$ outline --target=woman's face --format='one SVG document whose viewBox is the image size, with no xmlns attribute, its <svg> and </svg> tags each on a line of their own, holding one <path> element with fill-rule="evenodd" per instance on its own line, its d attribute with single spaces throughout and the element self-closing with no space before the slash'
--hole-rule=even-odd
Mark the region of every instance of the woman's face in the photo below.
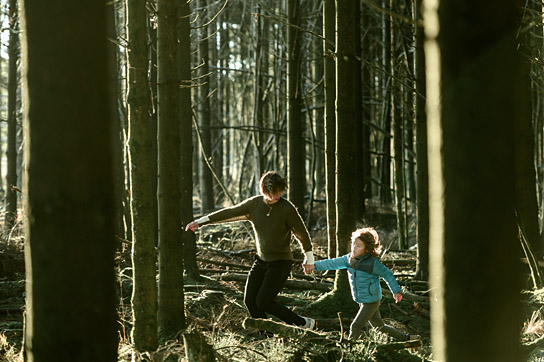
<svg viewBox="0 0 544 362">
<path fill-rule="evenodd" d="M 278 192 L 274 194 L 263 193 L 264 200 L 268 205 L 273 204 L 279 201 L 283 193 L 284 192 Z"/>
<path fill-rule="evenodd" d="M 352 255 L 355 257 L 359 257 L 364 254 L 365 250 L 365 246 L 363 241 L 360 240 L 362 239 L 357 238 L 352 242 L 351 247 Z"/>
</svg>

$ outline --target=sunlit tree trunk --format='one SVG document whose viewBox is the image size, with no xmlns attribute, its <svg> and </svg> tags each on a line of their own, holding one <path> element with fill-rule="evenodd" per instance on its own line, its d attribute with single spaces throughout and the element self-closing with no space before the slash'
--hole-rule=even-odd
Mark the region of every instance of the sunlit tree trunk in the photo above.
<svg viewBox="0 0 544 362">
<path fill-rule="evenodd" d="M 328 256 L 333 257 L 337 256 L 336 248 L 336 230 L 335 181 L 336 163 L 335 157 L 336 137 L 336 115 L 335 111 L 336 89 L 335 49 L 336 9 L 334 0 L 324 0 L 323 7 L 323 25 L 324 79 L 324 89 L 325 111 L 324 117 L 325 129 L 325 154 L 326 176 L 326 196 L 327 220 L 328 242 Z"/>
<path fill-rule="evenodd" d="M 521 325 L 519 244 L 514 216 L 515 196 L 515 123 L 524 121 L 527 104 L 527 86 L 523 55 L 517 49 L 516 35 L 519 30 L 520 11 L 525 2 L 511 0 L 498 3 L 494 0 L 475 2 L 468 0 L 443 0 L 437 8 L 435 2 L 427 0 L 425 17 L 427 82 L 429 167 L 431 287 L 433 291 L 431 310 L 433 355 L 439 361 L 520 361 L 519 336 Z"/>
<path fill-rule="evenodd" d="M 106 8 L 104 3 L 89 0 L 44 2 L 40 0 L 24 0 L 21 7 L 23 110 L 25 137 L 25 171 L 24 179 L 25 235 L 26 293 L 25 344 L 25 361 L 93 362 L 98 361 L 117 361 L 117 344 L 113 262 L 114 254 L 113 171 L 106 38 Z"/>
<path fill-rule="evenodd" d="M 19 33 L 17 9 L 17 0 L 9 0 L 9 20 L 10 26 L 8 52 L 8 107 L 7 112 L 8 116 L 7 123 L 7 162 L 5 212 L 5 228 L 9 231 L 14 225 L 17 218 L 17 154 L 17 112 L 16 105 L 18 85 L 17 72 L 17 60 L 19 56 L 19 50 L 18 41 Z"/>
<path fill-rule="evenodd" d="M 157 298 L 156 273 L 157 254 L 156 249 L 157 241 L 155 204 L 156 196 L 153 190 L 155 163 L 150 128 L 151 118 L 149 114 L 150 104 L 150 96 L 147 72 L 148 66 L 147 23 L 146 0 L 127 0 L 128 39 L 129 43 L 128 60 L 128 107 L 129 129 L 130 164 L 131 182 L 130 187 L 132 215 L 132 231 L 133 237 L 132 252 L 133 274 L 133 292 L 132 296 L 133 320 L 132 340 L 137 351 L 154 351 L 157 347 L 157 321 L 156 317 L 158 305 Z"/>
</svg>

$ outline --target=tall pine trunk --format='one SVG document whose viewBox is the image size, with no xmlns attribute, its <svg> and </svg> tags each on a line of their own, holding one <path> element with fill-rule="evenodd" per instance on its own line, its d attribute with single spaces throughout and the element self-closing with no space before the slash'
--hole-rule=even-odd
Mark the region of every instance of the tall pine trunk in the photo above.
<svg viewBox="0 0 544 362">
<path fill-rule="evenodd" d="M 178 64 L 178 4 L 169 0 L 157 0 L 157 56 L 158 78 L 158 172 L 159 250 L 158 328 L 161 340 L 167 340 L 172 338 L 185 327 L 183 279 L 183 255 L 182 232 L 179 223 L 181 219 L 180 164 L 180 122 Z"/>
<path fill-rule="evenodd" d="M 133 321 L 132 340 L 137 351 L 154 351 L 157 347 L 157 299 L 156 270 L 157 256 L 156 247 L 157 243 L 155 206 L 156 198 L 153 188 L 153 184 L 156 177 L 154 165 L 155 161 L 151 131 L 151 119 L 149 112 L 151 102 L 147 72 L 148 68 L 147 23 L 146 0 L 127 0 L 128 39 L 129 43 L 128 60 L 128 102 L 130 165 L 130 185 L 133 244 L 132 245 L 133 283 L 132 303 L 133 313 Z"/>
<path fill-rule="evenodd" d="M 433 348 L 436 359 L 443 361 L 520 361 L 519 336 L 521 325 L 519 245 L 514 215 L 515 199 L 515 140 L 513 136 L 517 122 L 522 122 L 525 114 L 527 88 L 522 54 L 518 51 L 515 37 L 518 31 L 522 1 L 504 1 L 498 6 L 496 1 L 444 0 L 437 9 L 432 1 L 426 1 L 425 29 L 428 40 L 426 46 L 428 118 L 430 224 L 431 288 L 433 292 L 431 311 Z M 466 328 L 475 325 L 479 328 Z"/>
<path fill-rule="evenodd" d="M 7 163 L 5 213 L 5 228 L 9 231 L 15 224 L 17 217 L 17 141 L 17 112 L 16 105 L 18 85 L 17 72 L 17 61 L 19 54 L 18 39 L 19 35 L 17 9 L 17 0 L 10 0 L 9 5 L 9 19 L 10 27 L 8 53 L 9 60 L 8 63 L 8 108 L 7 131 Z"/>
<path fill-rule="evenodd" d="M 117 342 L 113 263 L 114 257 L 113 168 L 111 144 L 111 128 L 107 73 L 106 22 L 106 8 L 103 3 L 88 0 L 44 2 L 40 0 L 24 0 L 21 8 L 23 111 L 25 138 L 24 206 L 27 217 L 25 222 L 26 306 L 24 353 L 26 361 L 49 361 L 72 362 L 117 361 Z"/>
<path fill-rule="evenodd" d="M 178 57 L 179 61 L 179 72 L 180 86 L 179 90 L 180 124 L 181 145 L 180 152 L 180 190 L 181 218 L 182 228 L 188 223 L 193 220 L 193 180 L 191 171 L 193 167 L 192 116 L 193 116 L 191 94 L 191 57 L 190 28 L 190 18 L 191 10 L 189 0 L 183 0 L 179 8 L 179 39 L 180 45 Z M 182 234 L 183 240 L 183 247 L 184 265 L 188 275 L 193 278 L 200 277 L 196 256 L 197 251 L 195 234 L 191 232 L 186 232 Z"/>
<path fill-rule="evenodd" d="M 200 113 L 199 117 L 201 137 L 201 151 L 199 155 L 199 176 L 201 207 L 201 213 L 204 214 L 212 210 L 214 206 L 213 175 L 206 161 L 206 157 L 211 163 L 212 151 L 211 112 L 210 105 L 209 55 L 208 25 L 202 24 L 200 31 L 199 48 L 200 82 L 199 91 Z M 207 0 L 199 0 L 199 6 L 204 9 L 207 5 Z M 207 20 L 207 17 L 202 18 Z M 203 23 L 207 22 L 204 19 Z"/>
<path fill-rule="evenodd" d="M 336 29 L 335 8 L 335 0 L 324 0 L 323 7 L 323 29 L 324 77 L 324 92 L 325 110 L 324 114 L 325 132 L 325 155 L 326 177 L 326 196 L 327 218 L 328 244 L 328 257 L 337 257 L 336 230 L 335 182 L 336 163 L 335 157 L 336 137 L 336 115 L 335 111 L 336 89 L 335 48 L 335 33 Z"/>
<path fill-rule="evenodd" d="M 287 148 L 288 156 L 287 160 L 288 178 L 288 182 L 289 186 L 288 191 L 289 198 L 297 208 L 302 216 L 305 216 L 305 207 L 304 203 L 305 189 L 305 179 L 306 175 L 305 168 L 305 141 L 303 137 L 304 127 L 304 117 L 302 113 L 303 99 L 303 92 L 301 72 L 302 54 L 302 35 L 300 30 L 301 12 L 302 11 L 301 0 L 287 0 L 288 30 L 287 28 L 288 48 L 287 77 L 288 89 L 287 93 L 288 97 L 287 128 L 288 136 L 288 143 Z"/>
</svg>

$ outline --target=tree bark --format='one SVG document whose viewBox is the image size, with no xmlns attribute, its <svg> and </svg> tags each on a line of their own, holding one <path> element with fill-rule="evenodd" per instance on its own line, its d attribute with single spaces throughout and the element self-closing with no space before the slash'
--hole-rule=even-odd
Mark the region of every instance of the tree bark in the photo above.
<svg viewBox="0 0 544 362">
<path fill-rule="evenodd" d="M 424 34 L 423 27 L 416 25 L 416 54 L 415 52 L 416 96 L 415 114 L 416 122 L 416 160 L 417 170 L 416 174 L 417 204 L 417 251 L 416 278 L 422 280 L 428 280 L 429 270 L 429 198 L 428 162 L 427 155 L 427 126 L 426 101 L 425 97 L 426 91 L 425 65 L 424 42 Z M 422 0 L 416 0 L 416 6 L 415 15 L 416 21 L 422 20 L 423 16 L 422 7 Z"/>
<path fill-rule="evenodd" d="M 200 30 L 200 35 L 198 51 L 199 57 L 200 70 L 199 75 L 201 76 L 199 90 L 200 111 L 199 117 L 201 137 L 201 142 L 200 146 L 204 151 L 199 153 L 199 180 L 201 204 L 201 213 L 205 214 L 213 210 L 215 205 L 214 199 L 213 182 L 213 177 L 205 158 L 207 156 L 211 162 L 212 152 L 211 115 L 209 92 L 210 94 L 209 63 L 209 58 L 208 25 L 203 25 Z M 199 8 L 206 8 L 207 4 L 207 0 L 198 0 Z M 207 16 L 202 19 L 207 19 Z"/>
<path fill-rule="evenodd" d="M 181 219 L 180 162 L 180 115 L 178 69 L 178 4 L 169 0 L 157 0 L 157 25 L 158 34 L 157 41 L 158 91 L 158 195 L 159 225 L 159 281 L 158 304 L 158 319 L 159 335 L 162 340 L 167 340 L 175 337 L 185 326 L 183 279 L 183 255 L 182 232 L 179 223 Z"/>
<path fill-rule="evenodd" d="M 59 1 L 46 3 L 39 0 L 23 0 L 21 6 L 23 112 L 25 139 L 24 207 L 25 207 L 26 312 L 24 352 L 26 361 L 117 361 L 117 341 L 113 262 L 114 258 L 113 167 L 111 143 L 111 125 L 109 101 L 105 3 L 93 1 Z"/>
<path fill-rule="evenodd" d="M 335 181 L 336 166 L 335 162 L 336 132 L 336 115 L 335 110 L 336 92 L 335 50 L 335 40 L 336 25 L 335 12 L 335 0 L 324 0 L 323 7 L 323 30 L 324 38 L 323 42 L 324 54 L 324 86 L 325 112 L 324 116 L 325 128 L 325 156 L 326 178 L 326 193 L 328 252 L 328 257 L 332 258 L 337 256 L 336 233 Z"/>
<path fill-rule="evenodd" d="M 193 210 L 193 180 L 192 176 L 193 162 L 192 119 L 193 115 L 192 108 L 191 87 L 192 83 L 191 68 L 190 17 L 191 11 L 190 2 L 187 0 L 181 2 L 179 9 L 179 37 L 180 45 L 178 59 L 179 57 L 179 71 L 180 87 L 179 92 L 181 149 L 180 147 L 180 185 L 181 223 L 182 228 L 194 219 Z M 182 232 L 184 265 L 188 275 L 193 278 L 199 278 L 198 266 L 196 260 L 196 238 L 194 233 L 190 232 Z"/>
<path fill-rule="evenodd" d="M 156 177 L 154 172 L 155 156 L 153 152 L 151 129 L 151 118 L 149 114 L 151 96 L 149 91 L 148 68 L 147 21 L 146 0 L 127 0 L 128 39 L 129 43 L 128 60 L 128 110 L 129 126 L 130 168 L 131 220 L 133 240 L 132 246 L 133 284 L 132 304 L 133 312 L 133 321 L 132 340 L 137 351 L 154 351 L 157 347 L 157 294 L 156 273 L 157 253 L 156 214 L 155 210 L 156 196 L 152 186 Z"/>
<path fill-rule="evenodd" d="M 5 210 L 5 229 L 9 232 L 15 224 L 17 217 L 17 201 L 18 199 L 17 190 L 17 110 L 16 105 L 18 85 L 17 72 L 17 60 L 19 56 L 19 50 L 18 41 L 19 33 L 17 9 L 17 0 L 9 0 L 9 20 L 10 26 L 8 52 L 8 99 L 7 112 L 8 116 L 7 123 L 7 162 Z"/>
<path fill-rule="evenodd" d="M 524 58 L 518 50 L 516 37 L 520 24 L 522 1 L 504 1 L 499 4 L 495 1 L 445 0 L 437 9 L 432 1 L 426 3 L 425 31 L 428 39 L 426 46 L 428 117 L 430 226 L 431 286 L 433 293 L 431 310 L 433 353 L 437 360 L 452 361 L 476 360 L 481 361 L 520 361 L 519 332 L 521 325 L 519 267 L 519 247 L 514 214 L 515 198 L 515 127 L 517 122 L 522 122 L 526 110 Z M 469 250 L 459 245 L 460 240 L 472 240 Z M 476 322 L 479 328 L 466 328 Z"/>
<path fill-rule="evenodd" d="M 287 0 L 288 30 L 287 28 L 288 50 L 287 73 L 287 85 L 288 89 L 287 93 L 288 101 L 287 119 L 288 141 L 287 148 L 288 158 L 287 158 L 288 197 L 298 210 L 301 216 L 305 219 L 305 206 L 304 199 L 306 187 L 305 148 L 305 141 L 303 137 L 304 128 L 304 117 L 302 113 L 303 99 L 303 90 L 301 73 L 302 55 L 302 35 L 299 28 L 300 27 L 302 7 L 299 0 Z"/>
</svg>

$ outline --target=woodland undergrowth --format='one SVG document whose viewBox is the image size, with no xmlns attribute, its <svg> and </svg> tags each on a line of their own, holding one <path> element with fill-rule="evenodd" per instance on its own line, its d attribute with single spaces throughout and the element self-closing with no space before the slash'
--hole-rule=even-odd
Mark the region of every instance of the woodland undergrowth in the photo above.
<svg viewBox="0 0 544 362">
<path fill-rule="evenodd" d="M 118 307 L 120 324 L 124 326 L 120 331 L 118 358 L 119 362 L 138 361 L 187 361 L 184 335 L 188 331 L 201 337 L 202 344 L 219 361 L 433 361 L 429 317 L 429 289 L 426 283 L 414 280 L 416 252 L 394 250 L 395 232 L 378 229 L 388 250 L 381 260 L 392 269 L 405 293 L 405 299 L 396 305 L 384 284 L 384 298 L 380 311 L 385 321 L 406 332 L 422 335 L 422 346 L 417 348 L 388 349 L 383 347 L 395 343 L 386 335 L 370 330 L 358 341 L 353 343 L 346 340 L 350 322 L 357 309 L 351 299 L 329 308 L 317 308 L 314 302 L 323 297 L 333 281 L 334 274 L 304 276 L 300 263 L 295 263 L 291 278 L 292 284 L 285 287 L 278 299 L 301 315 L 316 318 L 320 338 L 308 336 L 301 332 L 296 338 L 280 335 L 268 335 L 257 330 L 243 327 L 243 323 L 248 314 L 243 304 L 244 279 L 255 252 L 252 237 L 246 227 L 224 226 L 210 226 L 199 234 L 197 257 L 201 274 L 198 280 L 185 277 L 185 298 L 187 329 L 174 340 L 163 343 L 156 351 L 136 354 L 130 342 L 130 303 L 131 287 L 129 247 L 119 254 L 120 303 Z M 23 238 L 19 229 L 0 237 L 0 362 L 22 362 L 21 346 L 23 334 L 24 278 Z M 529 288 L 522 293 L 524 324 L 520 337 L 528 362 L 544 362 L 544 352 L 540 346 L 544 338 L 544 290 L 533 290 Z M 312 230 L 314 249 L 318 259 L 326 257 L 326 234 L 324 230 Z M 300 262 L 302 254 L 296 251 L 294 257 Z M 295 244 L 293 250 L 299 249 Z"/>
</svg>

